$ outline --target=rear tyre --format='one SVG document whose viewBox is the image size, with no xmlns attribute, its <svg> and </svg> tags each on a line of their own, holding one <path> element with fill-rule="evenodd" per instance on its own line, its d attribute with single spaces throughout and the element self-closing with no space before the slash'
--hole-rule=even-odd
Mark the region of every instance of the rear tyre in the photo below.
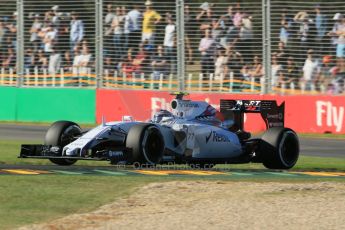
<svg viewBox="0 0 345 230">
<path fill-rule="evenodd" d="M 150 124 L 138 124 L 131 127 L 127 135 L 126 142 L 126 148 L 130 149 L 131 151 L 130 163 L 145 165 L 153 165 L 158 164 L 161 160 L 163 156 L 165 146 L 163 137 L 158 127 L 154 125 Z"/>
<path fill-rule="evenodd" d="M 72 142 L 76 136 L 80 135 L 82 132 L 80 126 L 73 122 L 67 121 L 58 121 L 54 123 L 53 123 L 46 133 L 45 140 L 44 144 L 47 145 L 57 146 L 61 147 L 61 152 L 63 147 Z M 58 165 L 69 166 L 67 165 L 72 165 L 78 160 L 68 159 L 56 159 L 52 158 L 54 159 L 48 159 L 53 163 Z"/>
<path fill-rule="evenodd" d="M 292 129 L 280 127 L 275 127 L 267 130 L 262 137 L 260 145 L 260 149 L 259 151 L 262 158 L 263 165 L 267 168 L 272 169 L 289 169 L 293 167 L 296 163 L 298 159 L 299 155 L 299 142 L 298 137 Z"/>
</svg>

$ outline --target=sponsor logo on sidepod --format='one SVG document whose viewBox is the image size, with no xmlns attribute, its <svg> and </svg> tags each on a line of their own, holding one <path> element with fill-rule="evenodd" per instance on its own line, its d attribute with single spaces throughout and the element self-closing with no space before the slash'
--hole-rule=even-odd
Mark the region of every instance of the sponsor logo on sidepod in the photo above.
<svg viewBox="0 0 345 230">
<path fill-rule="evenodd" d="M 206 137 L 206 145 L 211 139 L 214 142 L 230 142 L 229 138 L 226 135 L 220 134 L 215 131 L 211 131 L 209 135 L 207 136 Z"/>
</svg>

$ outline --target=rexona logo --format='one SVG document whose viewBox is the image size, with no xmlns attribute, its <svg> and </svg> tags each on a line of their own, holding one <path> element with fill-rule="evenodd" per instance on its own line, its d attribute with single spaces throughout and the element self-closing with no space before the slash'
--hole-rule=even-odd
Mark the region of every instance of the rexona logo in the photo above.
<svg viewBox="0 0 345 230">
<path fill-rule="evenodd" d="M 230 140 L 226 135 L 220 134 L 215 131 L 211 131 L 209 135 L 207 136 L 206 137 L 206 145 L 211 139 L 214 142 L 230 142 Z"/>
<path fill-rule="evenodd" d="M 316 108 L 317 122 L 317 126 L 322 127 L 323 127 L 325 123 L 328 127 L 334 127 L 336 128 L 336 132 L 340 132 L 342 130 L 344 117 L 344 107 L 340 106 L 333 106 L 332 102 L 326 101 L 316 101 Z"/>
</svg>

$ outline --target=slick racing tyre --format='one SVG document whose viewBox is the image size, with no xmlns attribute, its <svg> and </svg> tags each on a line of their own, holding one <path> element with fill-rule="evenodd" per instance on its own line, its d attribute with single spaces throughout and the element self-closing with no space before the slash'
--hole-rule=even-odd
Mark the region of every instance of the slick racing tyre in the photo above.
<svg viewBox="0 0 345 230">
<path fill-rule="evenodd" d="M 81 134 L 82 132 L 80 126 L 73 122 L 67 121 L 58 121 L 54 123 L 53 123 L 48 130 L 45 136 L 45 140 L 44 144 L 47 145 L 58 146 L 62 149 L 65 146 L 73 141 L 75 137 Z M 49 160 L 54 164 L 66 166 L 74 164 L 77 160 L 69 159 L 55 159 L 53 158 Z"/>
<path fill-rule="evenodd" d="M 137 124 L 131 127 L 127 135 L 126 142 L 126 148 L 131 150 L 131 156 L 130 163 L 133 163 L 137 168 L 138 163 L 142 165 L 153 165 L 158 164 L 161 160 L 163 156 L 165 146 L 164 139 L 158 127 L 154 125 L 150 124 Z"/>
<path fill-rule="evenodd" d="M 295 132 L 288 128 L 274 127 L 267 130 L 262 137 L 259 149 L 263 164 L 266 168 L 273 169 L 289 169 L 293 167 L 296 163 L 298 159 L 299 155 L 299 141 L 297 136 Z"/>
</svg>

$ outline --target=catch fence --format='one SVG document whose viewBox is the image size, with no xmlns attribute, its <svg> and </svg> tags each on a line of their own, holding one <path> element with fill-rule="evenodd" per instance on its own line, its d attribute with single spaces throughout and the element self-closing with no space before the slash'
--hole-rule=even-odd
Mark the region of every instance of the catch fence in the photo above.
<svg viewBox="0 0 345 230">
<path fill-rule="evenodd" d="M 0 85 L 24 87 L 87 87 L 129 89 L 177 90 L 213 92 L 299 94 L 340 94 L 344 92 L 345 63 L 344 59 L 345 33 L 345 6 L 344 2 L 312 1 L 283 1 L 273 0 L 228 2 L 216 0 L 207 2 L 195 0 L 190 1 L 178 0 L 174 1 L 94 0 L 77 0 L 72 2 L 60 0 L 43 1 L 31 0 L 7 0 L 0 3 L 4 3 L 0 10 Z"/>
</svg>

